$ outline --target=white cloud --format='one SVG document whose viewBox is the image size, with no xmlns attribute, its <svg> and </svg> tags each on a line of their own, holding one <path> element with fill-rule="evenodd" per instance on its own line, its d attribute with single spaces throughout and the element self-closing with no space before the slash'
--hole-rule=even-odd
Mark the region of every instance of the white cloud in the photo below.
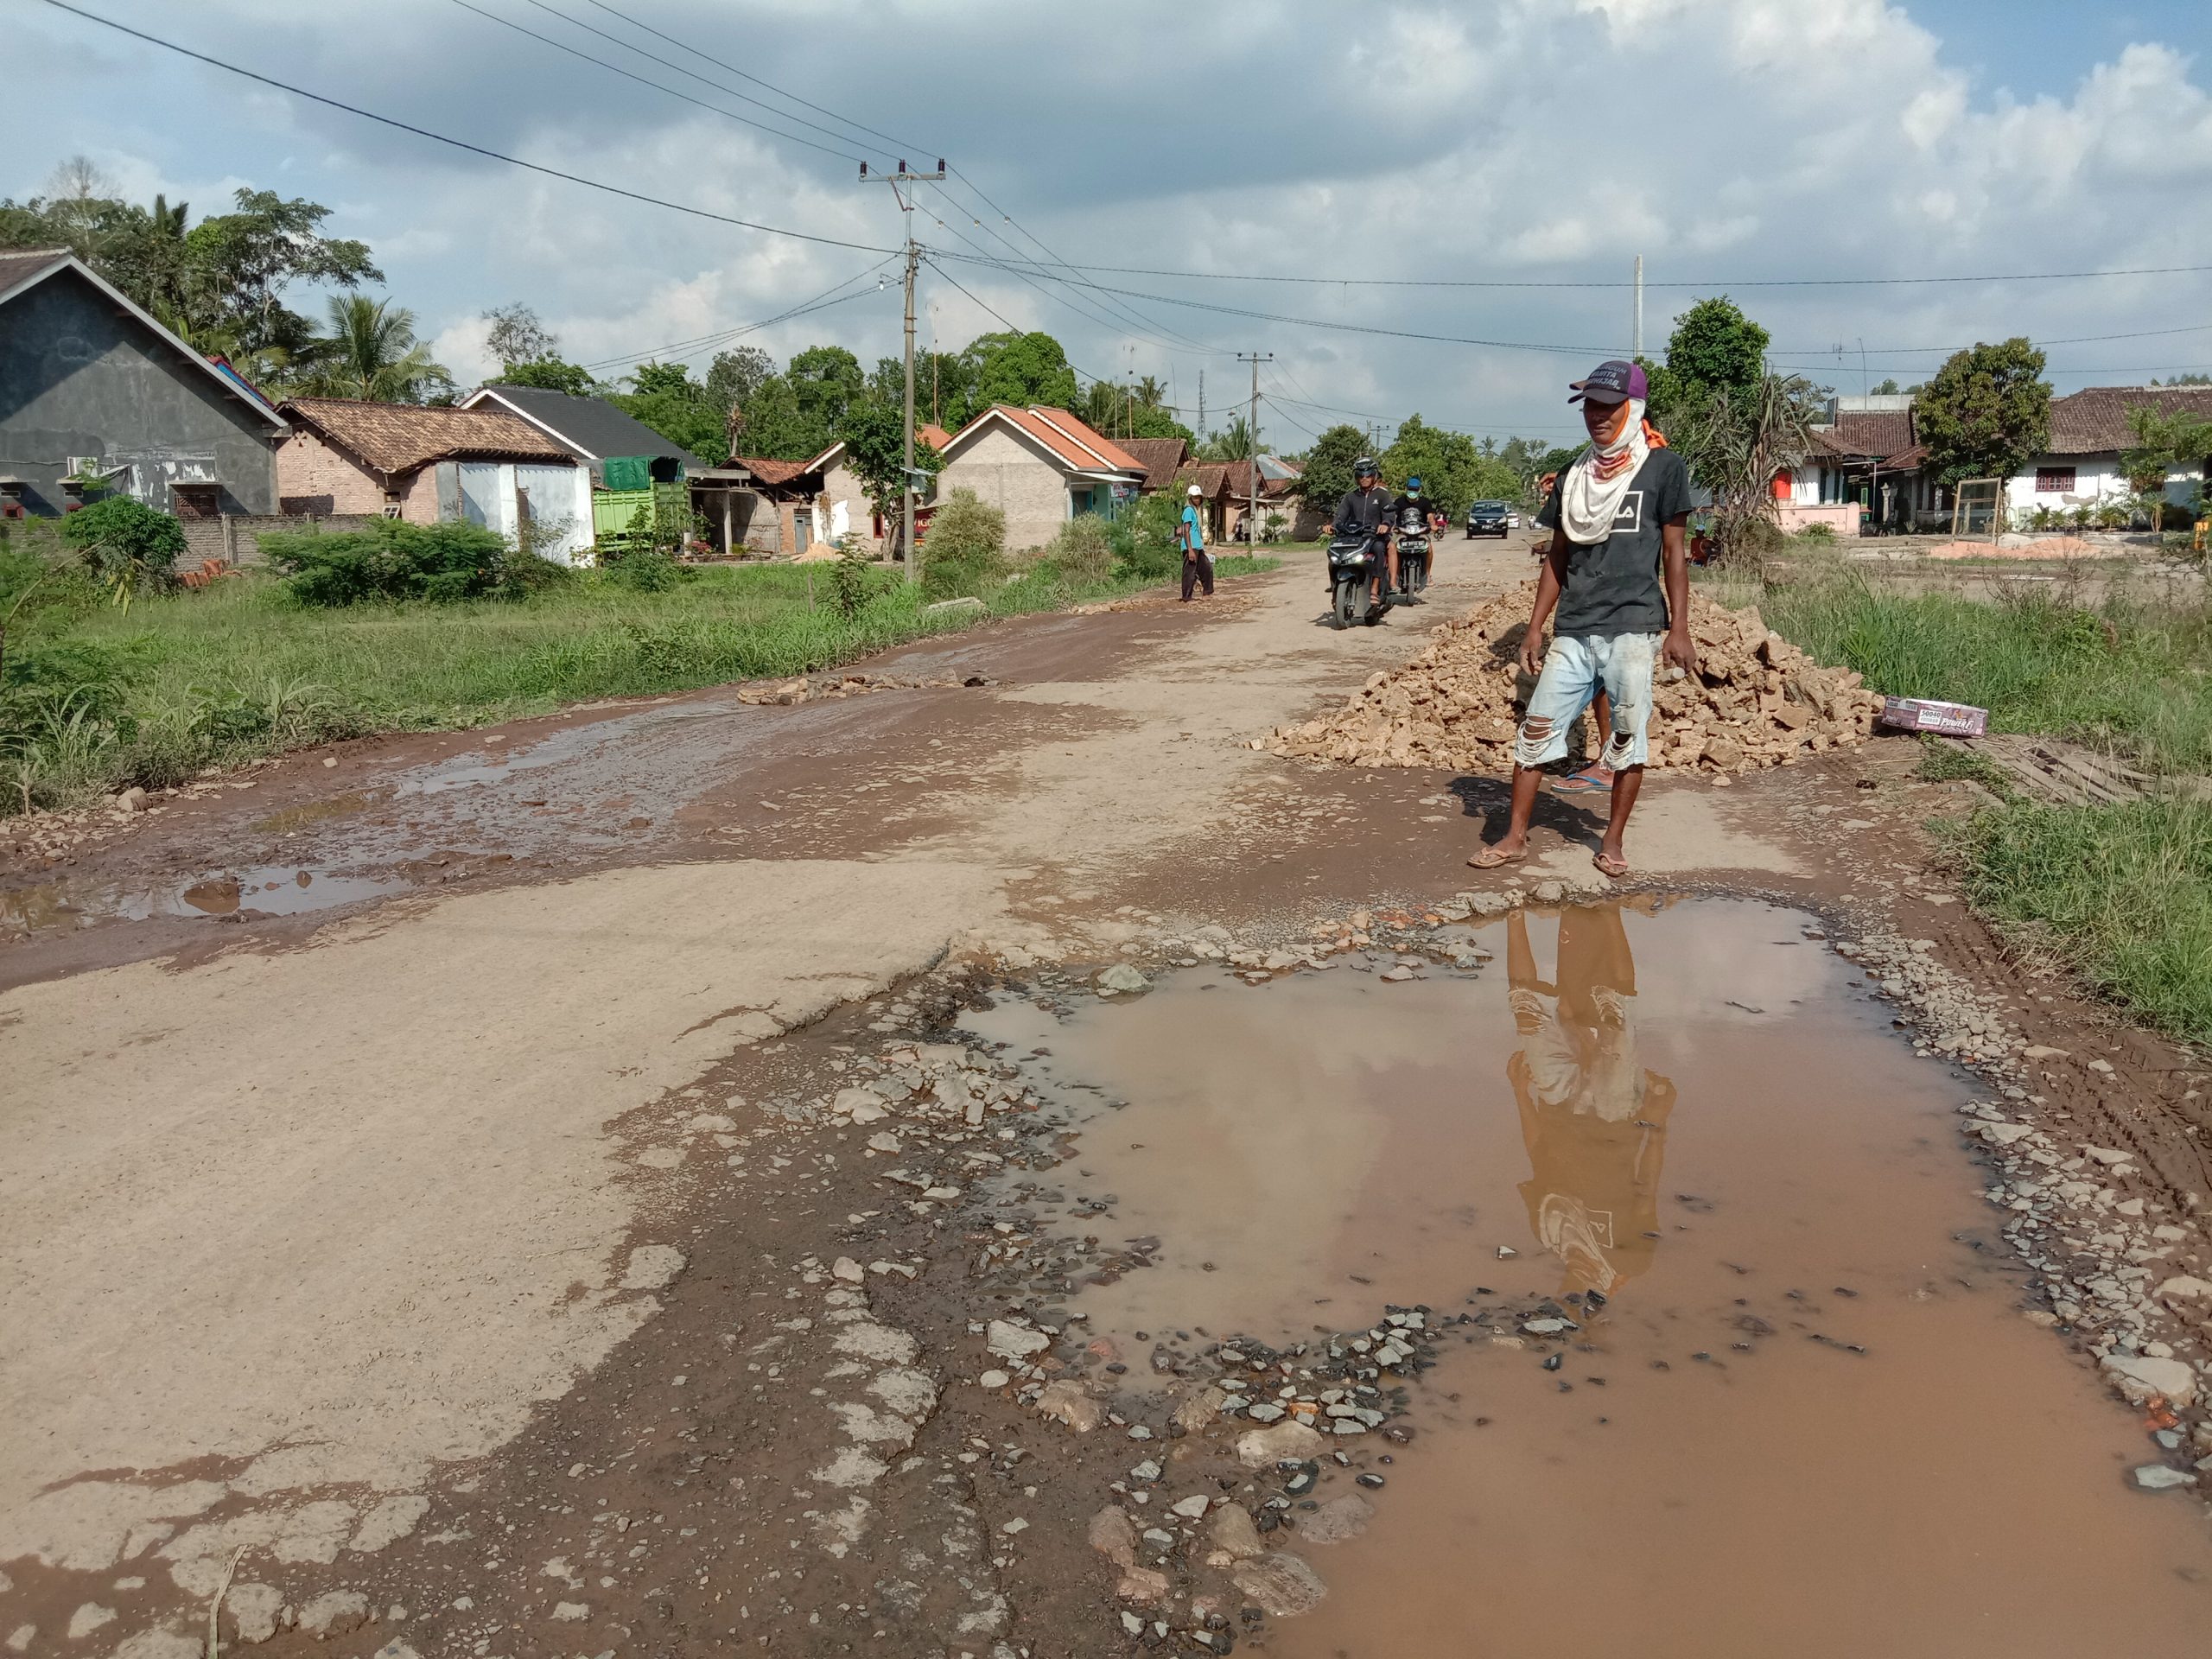
<svg viewBox="0 0 2212 1659">
<path fill-rule="evenodd" d="M 1649 264 L 1646 340 L 1660 341 L 1696 279 L 1724 281 L 1788 351 L 1865 338 L 1873 378 L 1891 371 L 1873 347 L 2123 332 L 2212 314 L 2202 278 L 1895 289 L 1745 288 L 1745 279 L 2212 264 L 2212 226 L 2190 207 L 2212 188 L 2212 105 L 2189 59 L 2158 43 L 2063 67 L 2042 96 L 1980 95 L 1904 0 L 1473 0 L 1469 3 L 1130 0 L 1103 31 L 1095 13 L 1002 0 L 948 0 L 880 27 L 858 8 L 668 0 L 656 23 L 801 95 L 946 154 L 1061 254 L 1100 265 L 1485 281 L 1624 282 L 1637 252 Z M 0 191 L 34 189 L 61 154 L 86 149 L 142 195 L 164 185 L 204 210 L 233 177 L 340 205 L 332 230 L 364 238 L 455 372 L 480 364 L 481 311 L 512 299 L 533 304 L 580 360 L 637 352 L 765 318 L 862 270 L 875 256 L 760 235 L 482 162 L 102 38 L 59 16 L 23 31 L 54 73 L 21 83 L 0 121 Z M 854 183 L 852 168 L 579 65 L 435 0 L 388 0 L 387 16 L 413 43 L 404 62 L 359 53 L 355 35 L 287 0 L 204 0 L 194 46 L 541 164 L 740 217 L 887 247 L 901 232 L 887 190 Z M 1314 402 L 1502 430 L 1567 429 L 1568 359 L 1327 331 L 1131 297 L 1140 326 L 1096 293 L 1073 297 L 1106 326 L 1002 273 L 948 259 L 942 269 L 1008 319 L 1054 331 L 1088 370 L 1157 373 L 1192 407 L 1201 366 L 1217 420 L 1247 385 L 1228 359 L 1192 353 L 1186 335 L 1231 350 L 1268 349 Z M 1525 341 L 1626 345 L 1628 297 L 1618 288 L 1432 289 L 1214 283 L 1102 275 L 1111 287 L 1382 329 Z M 870 362 L 899 344 L 896 289 L 763 331 L 756 341 L 779 353 L 833 339 Z M 1001 247 L 969 214 L 1021 241 L 956 181 L 964 213 L 926 193 L 918 235 L 949 255 Z M 2212 336 L 2055 351 L 2056 363 L 2172 368 L 2212 360 Z M 999 321 L 928 270 L 923 335 L 950 347 Z M 726 94 L 632 58 L 629 65 L 757 119 L 772 92 L 692 60 Z M 1856 357 L 1823 372 L 1855 387 Z"/>
</svg>

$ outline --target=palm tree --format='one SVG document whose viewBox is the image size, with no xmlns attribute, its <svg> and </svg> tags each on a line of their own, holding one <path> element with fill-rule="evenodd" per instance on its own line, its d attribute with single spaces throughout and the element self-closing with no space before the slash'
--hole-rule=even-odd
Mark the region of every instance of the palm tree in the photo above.
<svg viewBox="0 0 2212 1659">
<path fill-rule="evenodd" d="M 1777 475 L 1802 463 L 1812 448 L 1811 427 L 1819 416 L 1818 389 L 1804 378 L 1766 372 L 1745 392 L 1714 387 L 1688 410 L 1682 423 L 1681 447 L 1694 479 L 1713 496 L 1722 548 L 1754 556 L 1778 536 L 1777 514 L 1772 486 Z"/>
<path fill-rule="evenodd" d="M 453 387 L 451 373 L 435 360 L 414 334 L 414 313 L 359 293 L 332 296 L 328 304 L 329 335 L 316 341 L 302 384 L 311 394 L 392 403 L 420 403 L 429 393 Z"/>
</svg>

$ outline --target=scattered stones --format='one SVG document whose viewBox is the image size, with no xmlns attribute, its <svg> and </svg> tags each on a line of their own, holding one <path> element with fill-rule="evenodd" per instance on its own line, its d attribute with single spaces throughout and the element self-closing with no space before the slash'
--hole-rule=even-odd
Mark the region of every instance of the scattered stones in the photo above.
<svg viewBox="0 0 2212 1659">
<path fill-rule="evenodd" d="M 2153 1464 L 2137 1467 L 2133 1471 L 2133 1481 L 2139 1489 L 2148 1491 L 2167 1491 L 2196 1485 L 2197 1478 L 2194 1473 L 2163 1465 Z"/>
<path fill-rule="evenodd" d="M 1311 1544 L 1335 1544 L 1363 1535 L 1375 1514 L 1373 1503 L 1356 1494 L 1347 1494 L 1324 1503 L 1300 1521 L 1297 1533 L 1302 1541 Z"/>
<path fill-rule="evenodd" d="M 2193 1402 L 2197 1394 L 2197 1376 L 2188 1363 L 2173 1358 L 2114 1352 L 2105 1357 L 2101 1363 L 2132 1402 L 2139 1402 L 2154 1394 L 2164 1396 L 2171 1405 L 2186 1406 Z"/>
<path fill-rule="evenodd" d="M 234 1622 L 237 1640 L 256 1645 L 274 1637 L 283 1606 L 283 1594 L 273 1586 L 257 1583 L 232 1584 L 224 1602 Z"/>
<path fill-rule="evenodd" d="M 1087 1433 L 1101 1426 L 1108 1419 L 1105 1404 L 1087 1393 L 1081 1383 L 1071 1379 L 1062 1379 L 1047 1384 L 1039 1395 L 1035 1404 L 1039 1413 L 1056 1419 L 1079 1433 Z"/>
<path fill-rule="evenodd" d="M 1207 1526 L 1207 1536 L 1213 1548 L 1238 1560 L 1254 1559 L 1267 1554 L 1250 1515 L 1240 1503 L 1229 1503 L 1216 1509 Z"/>
<path fill-rule="evenodd" d="M 312 1635 L 326 1637 L 346 1634 L 361 1627 L 367 1621 L 368 1604 L 365 1594 L 352 1591 L 330 1591 L 315 1597 L 299 1609 L 296 1620 L 299 1630 Z"/>
<path fill-rule="evenodd" d="M 1238 1460 L 1246 1469 L 1263 1468 L 1279 1461 L 1308 1458 L 1318 1452 L 1325 1444 L 1324 1437 L 1313 1428 L 1294 1420 L 1247 1432 L 1238 1437 L 1236 1446 Z"/>
<path fill-rule="evenodd" d="M 1276 1618 L 1297 1617 L 1313 1611 L 1326 1596 L 1326 1585 L 1308 1564 L 1294 1554 L 1276 1552 L 1239 1562 L 1230 1572 L 1230 1579 L 1239 1591 L 1267 1615 Z"/>
<path fill-rule="evenodd" d="M 1490 775 L 1509 771 L 1516 724 L 1530 687 L 1514 661 L 1533 600 L 1534 584 L 1525 584 L 1436 629 L 1429 645 L 1402 669 L 1377 673 L 1339 710 L 1255 740 L 1255 747 L 1280 754 L 1369 766 L 1445 767 Z M 1882 702 L 1853 671 L 1822 668 L 1767 628 L 1755 608 L 1734 613 L 1693 594 L 1691 627 L 1701 656 L 1700 676 L 1662 679 L 1655 688 L 1649 763 L 1655 767 L 1694 768 L 1713 776 L 1769 767 L 1798 755 L 1857 744 L 1866 737 Z M 1586 757 L 1596 754 L 1594 734 L 1582 744 Z"/>
<path fill-rule="evenodd" d="M 1137 993 L 1149 988 L 1150 982 L 1141 972 L 1125 963 L 1116 963 L 1104 969 L 1096 976 L 1095 982 L 1101 990 L 1116 993 Z"/>
<path fill-rule="evenodd" d="M 1088 1527 L 1088 1540 L 1092 1548 L 1126 1571 L 1135 1564 L 1137 1531 L 1127 1513 L 1117 1506 L 1109 1505 L 1095 1514 Z"/>
<path fill-rule="evenodd" d="M 993 1355 L 1011 1361 L 1021 1361 L 1050 1348 L 1052 1338 L 1044 1332 L 1008 1321 L 995 1320 L 988 1323 L 985 1344 Z"/>
<path fill-rule="evenodd" d="M 987 1389 L 1000 1389 L 1007 1387 L 1011 1382 L 1010 1375 L 1003 1370 L 993 1369 L 983 1371 L 978 1378 L 978 1385 Z"/>
</svg>

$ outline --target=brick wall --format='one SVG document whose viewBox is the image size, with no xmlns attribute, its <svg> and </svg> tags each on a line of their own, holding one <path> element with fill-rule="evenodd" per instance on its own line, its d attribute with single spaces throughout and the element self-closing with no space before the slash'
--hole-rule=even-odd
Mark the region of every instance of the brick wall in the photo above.
<svg viewBox="0 0 2212 1659">
<path fill-rule="evenodd" d="M 176 563 L 180 570 L 194 569 L 210 557 L 222 559 L 241 567 L 263 563 L 258 538 L 264 532 L 318 529 L 327 533 L 358 529 L 380 515 L 370 514 L 328 515 L 277 514 L 274 515 L 226 515 L 219 518 L 181 521 L 188 547 Z"/>
<path fill-rule="evenodd" d="M 381 514 L 385 506 L 383 487 L 378 480 L 315 433 L 299 426 L 276 449 L 277 495 L 281 498 L 309 497 L 327 498 L 327 512 L 335 514 Z M 434 501 L 430 518 L 435 518 Z"/>
<path fill-rule="evenodd" d="M 972 441 L 939 474 L 935 499 L 943 504 L 956 489 L 970 489 L 982 501 L 999 508 L 1007 515 L 1006 547 L 1011 552 L 1039 547 L 1053 539 L 1069 516 L 1069 494 L 1065 474 L 1024 441 L 999 426 Z"/>
</svg>

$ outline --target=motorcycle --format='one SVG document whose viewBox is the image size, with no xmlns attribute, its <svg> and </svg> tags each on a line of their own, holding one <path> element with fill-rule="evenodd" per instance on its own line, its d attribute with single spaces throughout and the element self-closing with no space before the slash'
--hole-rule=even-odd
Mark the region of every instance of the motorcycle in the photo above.
<svg viewBox="0 0 2212 1659">
<path fill-rule="evenodd" d="M 1333 626 L 1341 631 L 1358 621 L 1370 626 L 1379 620 L 1383 607 L 1375 601 L 1371 590 L 1378 553 L 1375 537 L 1363 535 L 1332 538 L 1326 555 L 1332 590 Z"/>
<path fill-rule="evenodd" d="M 1424 519 L 1416 528 L 1411 525 L 1402 526 L 1396 538 L 1398 558 L 1398 590 L 1402 596 L 1414 601 L 1427 587 L 1431 543 L 1429 529 Z"/>
</svg>

